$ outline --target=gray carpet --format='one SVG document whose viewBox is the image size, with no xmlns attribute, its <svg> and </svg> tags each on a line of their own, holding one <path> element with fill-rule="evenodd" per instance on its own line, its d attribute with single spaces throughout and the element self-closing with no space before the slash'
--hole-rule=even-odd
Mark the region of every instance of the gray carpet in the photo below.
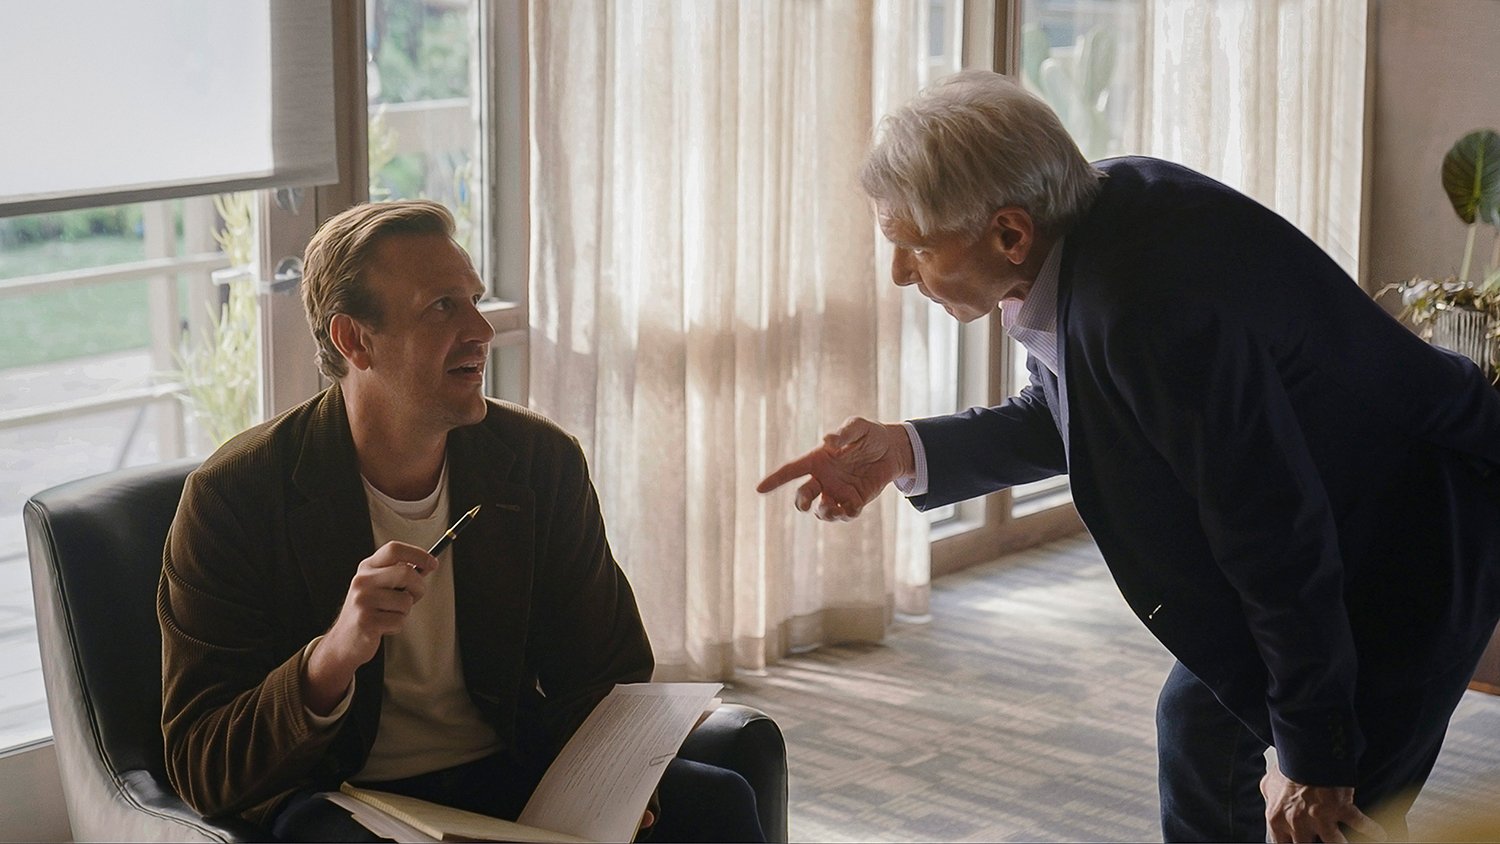
<svg viewBox="0 0 1500 844">
<path fill-rule="evenodd" d="M 1158 841 L 1153 716 L 1156 693 L 1173 661 L 1126 608 L 1091 541 L 1081 538 L 1062 541 L 940 579 L 934 585 L 930 623 L 900 622 L 881 645 L 829 647 L 787 659 L 758 676 L 740 676 L 723 697 L 762 708 L 778 720 L 788 740 L 792 841 Z M 1468 804 L 1500 797 L 1500 698 L 1471 692 L 1458 711 L 1438 768 L 1411 816 L 1413 834 L 1420 838 L 1469 811 Z"/>
</svg>

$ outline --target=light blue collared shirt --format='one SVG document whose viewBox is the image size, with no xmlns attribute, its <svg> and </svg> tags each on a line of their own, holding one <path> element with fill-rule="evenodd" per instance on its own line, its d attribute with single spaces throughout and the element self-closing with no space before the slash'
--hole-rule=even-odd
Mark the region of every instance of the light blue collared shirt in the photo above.
<svg viewBox="0 0 1500 844">
<path fill-rule="evenodd" d="M 1058 354 L 1057 321 L 1058 289 L 1063 239 L 1059 239 L 1051 249 L 1025 299 L 1007 299 L 1000 302 L 1002 326 L 1009 335 L 1019 342 L 1029 355 L 1034 356 L 1055 375 L 1060 376 Z M 927 465 L 924 448 L 914 425 L 909 421 L 903 421 L 914 455 L 915 473 L 895 479 L 896 488 L 908 497 L 926 494 L 928 487 Z"/>
</svg>

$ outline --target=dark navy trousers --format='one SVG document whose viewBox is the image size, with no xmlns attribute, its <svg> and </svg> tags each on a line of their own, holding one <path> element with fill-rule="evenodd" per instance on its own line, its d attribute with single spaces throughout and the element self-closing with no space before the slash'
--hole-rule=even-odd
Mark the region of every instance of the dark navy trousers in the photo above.
<svg viewBox="0 0 1500 844">
<path fill-rule="evenodd" d="M 1175 664 L 1160 694 L 1157 711 L 1158 769 L 1162 831 L 1165 842 L 1266 842 L 1268 831 L 1259 781 L 1266 772 L 1265 744 L 1221 704 L 1203 683 L 1179 663 Z M 1367 746 L 1360 760 L 1354 803 L 1379 821 L 1392 839 L 1406 839 L 1405 815 L 1436 762 L 1449 722 L 1488 643 L 1487 635 L 1466 659 L 1444 675 L 1399 694 L 1360 703 L 1358 715 Z"/>
</svg>

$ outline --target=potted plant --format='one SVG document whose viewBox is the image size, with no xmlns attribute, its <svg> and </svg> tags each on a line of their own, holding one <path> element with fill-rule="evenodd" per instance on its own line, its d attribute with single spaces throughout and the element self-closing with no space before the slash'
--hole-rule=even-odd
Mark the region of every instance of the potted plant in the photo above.
<svg viewBox="0 0 1500 844">
<path fill-rule="evenodd" d="M 1092 160 L 1109 154 L 1111 135 L 1108 110 L 1117 52 L 1115 38 L 1107 28 L 1095 26 L 1076 38 L 1071 46 L 1053 47 L 1041 26 L 1033 23 L 1025 26 L 1023 32 L 1021 79 L 1052 107 L 1085 156 Z"/>
<path fill-rule="evenodd" d="M 232 266 L 211 273 L 215 289 L 223 291 L 219 308 L 209 307 L 209 329 L 204 337 L 196 339 L 185 334 L 183 348 L 178 356 L 179 374 L 185 389 L 180 395 L 200 432 L 214 448 L 257 421 L 259 413 L 259 366 L 257 284 L 251 265 L 254 240 L 252 192 L 214 196 L 214 206 L 224 224 L 214 235 Z"/>
<path fill-rule="evenodd" d="M 1386 288 L 1399 292 L 1404 308 L 1402 314 L 1427 341 L 1469 356 L 1492 378 L 1500 374 L 1500 249 L 1500 238 L 1496 236 L 1488 268 L 1477 280 L 1470 277 L 1480 223 L 1500 229 L 1500 133 L 1487 129 L 1466 133 L 1444 156 L 1441 182 L 1456 214 L 1469 228 L 1459 275 L 1442 279 L 1416 278 Z"/>
</svg>

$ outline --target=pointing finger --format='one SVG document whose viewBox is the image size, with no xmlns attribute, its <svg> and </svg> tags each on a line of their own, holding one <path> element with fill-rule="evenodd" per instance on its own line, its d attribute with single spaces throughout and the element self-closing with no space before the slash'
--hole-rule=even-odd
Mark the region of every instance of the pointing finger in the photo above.
<svg viewBox="0 0 1500 844">
<path fill-rule="evenodd" d="M 812 461 L 814 452 L 810 452 L 781 466 L 766 477 L 755 487 L 758 493 L 767 493 L 796 478 L 811 474 Z"/>
</svg>

